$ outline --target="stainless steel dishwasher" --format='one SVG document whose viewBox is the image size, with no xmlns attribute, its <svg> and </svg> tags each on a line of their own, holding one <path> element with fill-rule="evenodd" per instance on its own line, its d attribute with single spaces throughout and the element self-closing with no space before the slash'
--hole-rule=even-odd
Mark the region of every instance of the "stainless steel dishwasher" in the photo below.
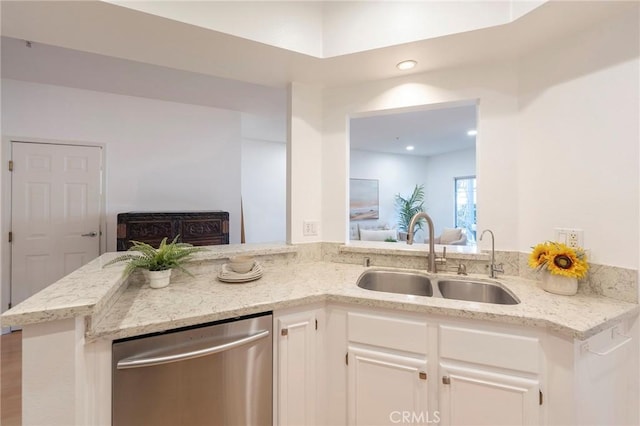
<svg viewBox="0 0 640 426">
<path fill-rule="evenodd" d="M 272 425 L 272 314 L 259 315 L 142 337 L 116 341 L 113 346 L 112 424 L 116 426 L 205 425 Z"/>
</svg>

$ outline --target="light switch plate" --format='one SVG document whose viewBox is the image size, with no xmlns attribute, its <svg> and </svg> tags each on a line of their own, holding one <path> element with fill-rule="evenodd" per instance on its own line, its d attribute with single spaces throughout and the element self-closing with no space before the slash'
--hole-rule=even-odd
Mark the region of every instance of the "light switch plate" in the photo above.
<svg viewBox="0 0 640 426">
<path fill-rule="evenodd" d="M 584 247 L 584 235 L 582 229 L 568 228 L 555 228 L 555 240 L 558 242 L 563 243 L 570 247 L 574 248 L 579 247 Z"/>
<path fill-rule="evenodd" d="M 318 222 L 316 221 L 303 221 L 303 236 L 317 236 L 318 234 Z"/>
</svg>

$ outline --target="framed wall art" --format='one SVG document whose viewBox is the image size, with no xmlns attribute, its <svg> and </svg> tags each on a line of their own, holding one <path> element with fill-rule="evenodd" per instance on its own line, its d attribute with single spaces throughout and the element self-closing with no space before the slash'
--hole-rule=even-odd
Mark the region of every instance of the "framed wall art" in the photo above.
<svg viewBox="0 0 640 426">
<path fill-rule="evenodd" d="M 375 179 L 352 179 L 350 181 L 350 220 L 358 220 L 379 219 L 379 181 Z"/>
</svg>

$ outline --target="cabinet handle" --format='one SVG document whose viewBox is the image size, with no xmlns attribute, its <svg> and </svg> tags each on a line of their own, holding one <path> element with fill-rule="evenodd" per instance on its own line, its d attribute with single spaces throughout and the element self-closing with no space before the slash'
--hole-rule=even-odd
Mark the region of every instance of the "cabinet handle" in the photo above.
<svg viewBox="0 0 640 426">
<path fill-rule="evenodd" d="M 288 329 L 284 328 L 286 329 L 282 329 L 281 332 L 281 336 L 287 336 L 288 334 Z"/>
<path fill-rule="evenodd" d="M 446 385 L 450 385 L 450 377 L 448 376 L 443 376 L 442 379 L 442 383 Z"/>
<path fill-rule="evenodd" d="M 423 371 L 422 371 L 420 372 L 419 373 L 419 378 L 422 380 L 427 380 L 427 373 Z"/>
</svg>

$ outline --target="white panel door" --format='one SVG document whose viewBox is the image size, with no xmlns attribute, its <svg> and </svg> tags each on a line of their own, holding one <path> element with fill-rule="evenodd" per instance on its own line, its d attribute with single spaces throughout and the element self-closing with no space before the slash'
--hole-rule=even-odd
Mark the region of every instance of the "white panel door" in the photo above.
<svg viewBox="0 0 640 426">
<path fill-rule="evenodd" d="M 93 147 L 34 143 L 12 142 L 13 171 L 12 176 L 12 236 L 11 302 L 13 306 L 46 287 L 99 255 L 100 227 L 101 147 Z"/>
<path fill-rule="evenodd" d="M 385 425 L 403 423 L 426 424 L 435 420 L 429 415 L 427 402 L 428 391 L 427 378 L 427 360 L 423 358 L 416 358 L 385 351 L 349 346 L 348 351 L 348 424 L 362 426 Z"/>
<path fill-rule="evenodd" d="M 277 359 L 278 365 L 277 390 L 277 419 L 276 423 L 280 426 L 308 426 L 316 424 L 316 402 L 317 398 L 316 379 L 316 354 L 318 350 L 316 342 L 316 313 L 312 311 L 287 315 L 277 318 Z"/>
<path fill-rule="evenodd" d="M 440 413 L 443 426 L 508 426 L 527 425 L 531 426 L 540 424 L 539 381 L 536 376 L 530 375 L 504 374 L 474 366 L 456 365 L 440 362 L 440 370 L 442 375 Z"/>
</svg>

